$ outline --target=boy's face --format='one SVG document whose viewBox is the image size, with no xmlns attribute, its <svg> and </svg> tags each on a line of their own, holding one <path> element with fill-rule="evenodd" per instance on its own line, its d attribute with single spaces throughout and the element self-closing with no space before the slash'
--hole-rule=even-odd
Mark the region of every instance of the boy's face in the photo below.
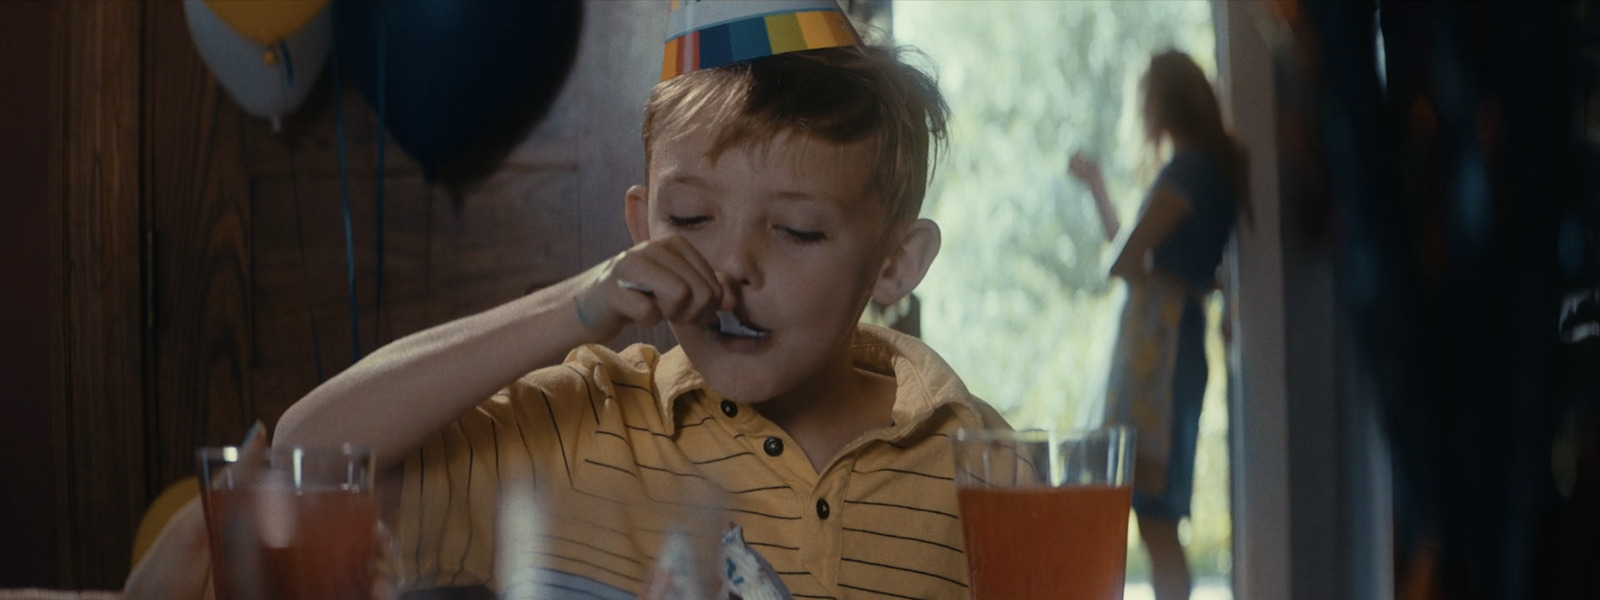
<svg viewBox="0 0 1600 600">
<path fill-rule="evenodd" d="M 801 397 L 825 389 L 851 372 L 850 342 L 861 312 L 885 268 L 884 210 L 868 193 L 873 150 L 869 142 L 841 146 L 803 136 L 782 135 L 765 150 L 735 146 L 714 161 L 707 156 L 712 136 L 703 130 L 654 148 L 648 188 L 629 191 L 630 225 L 638 239 L 679 235 L 689 241 L 733 291 L 722 305 L 764 336 L 744 337 L 721 334 L 715 322 L 695 324 L 671 323 L 673 331 L 693 363 L 721 395 L 742 402 L 760 402 L 780 397 Z"/>
</svg>

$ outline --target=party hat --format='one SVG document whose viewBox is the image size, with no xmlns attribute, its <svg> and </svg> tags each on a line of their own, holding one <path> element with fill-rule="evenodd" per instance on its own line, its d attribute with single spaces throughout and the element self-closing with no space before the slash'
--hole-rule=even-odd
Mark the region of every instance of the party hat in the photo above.
<svg viewBox="0 0 1600 600">
<path fill-rule="evenodd" d="M 666 80 L 690 72 L 788 52 L 861 44 L 859 36 L 835 0 L 671 0 L 662 79 Z"/>
</svg>

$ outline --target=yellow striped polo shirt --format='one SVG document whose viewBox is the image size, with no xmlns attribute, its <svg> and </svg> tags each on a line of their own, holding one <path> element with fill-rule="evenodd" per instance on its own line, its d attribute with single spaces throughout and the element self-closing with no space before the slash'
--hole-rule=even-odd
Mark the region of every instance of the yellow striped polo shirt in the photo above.
<svg viewBox="0 0 1600 600">
<path fill-rule="evenodd" d="M 710 389 L 679 347 L 663 354 L 644 344 L 617 353 L 596 344 L 574 350 L 563 364 L 529 373 L 468 413 L 408 457 L 398 525 L 403 589 L 495 583 L 496 511 L 502 489 L 531 479 L 543 519 L 532 540 L 518 540 L 542 563 L 539 598 L 636 598 L 643 589 L 669 531 L 698 524 L 739 525 L 748 544 L 770 562 L 796 598 L 967 598 L 967 577 L 948 436 L 958 428 L 1006 427 L 996 411 L 970 394 L 951 368 L 921 341 L 877 326 L 861 325 L 851 349 L 858 368 L 893 376 L 898 385 L 890 426 L 868 432 L 841 452 L 820 475 L 789 435 L 750 407 L 723 399 Z"/>
</svg>

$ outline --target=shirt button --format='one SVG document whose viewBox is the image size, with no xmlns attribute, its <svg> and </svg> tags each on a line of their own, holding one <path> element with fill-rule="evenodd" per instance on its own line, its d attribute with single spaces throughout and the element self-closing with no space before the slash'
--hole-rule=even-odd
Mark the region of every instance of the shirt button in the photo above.
<svg viewBox="0 0 1600 600">
<path fill-rule="evenodd" d="M 720 405 L 721 410 L 726 416 L 731 418 L 736 416 L 738 412 L 738 408 L 736 404 L 729 400 L 723 400 Z"/>
<path fill-rule="evenodd" d="M 819 518 L 824 520 L 828 519 L 831 513 L 831 509 L 829 503 L 824 499 L 819 499 L 816 504 L 816 512 Z"/>
<path fill-rule="evenodd" d="M 776 437 L 770 437 L 765 440 L 763 447 L 766 454 L 773 457 L 776 457 L 782 454 L 784 447 L 783 441 Z"/>
</svg>

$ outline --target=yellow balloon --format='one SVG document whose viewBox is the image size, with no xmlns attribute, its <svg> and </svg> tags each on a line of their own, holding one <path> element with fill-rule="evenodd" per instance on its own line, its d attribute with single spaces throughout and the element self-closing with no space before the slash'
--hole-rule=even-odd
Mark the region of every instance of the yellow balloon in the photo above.
<svg viewBox="0 0 1600 600">
<path fill-rule="evenodd" d="M 329 0 L 204 0 L 218 17 L 242 35 L 266 45 L 273 45 L 302 28 L 328 4 Z"/>
</svg>

